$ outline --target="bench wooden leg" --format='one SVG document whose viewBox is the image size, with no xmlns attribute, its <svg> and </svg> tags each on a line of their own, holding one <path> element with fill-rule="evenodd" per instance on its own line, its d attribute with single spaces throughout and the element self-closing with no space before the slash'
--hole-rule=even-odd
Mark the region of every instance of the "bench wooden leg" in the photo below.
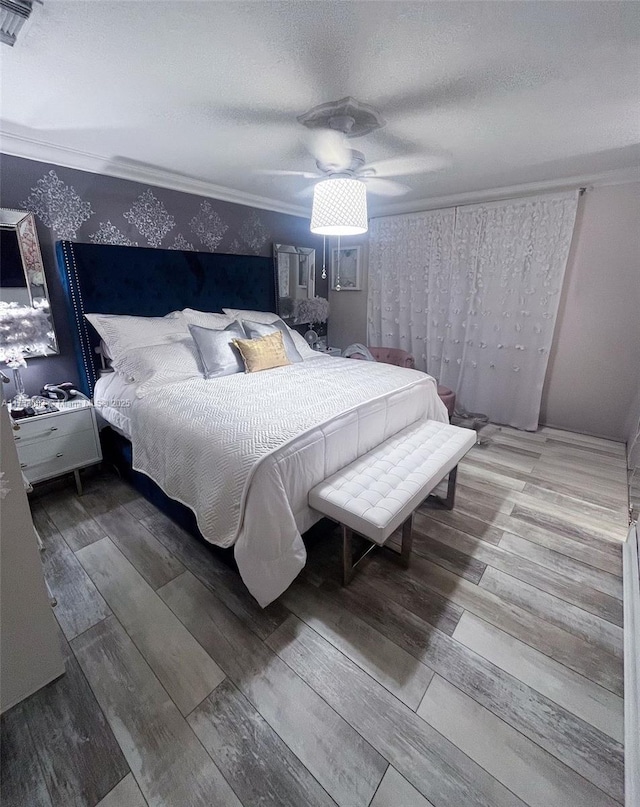
<svg viewBox="0 0 640 807">
<path fill-rule="evenodd" d="M 445 498 L 439 496 L 429 495 L 425 501 L 449 510 L 453 510 L 455 502 L 456 483 L 458 466 L 455 466 L 449 473 L 448 477 L 447 494 Z"/>
<path fill-rule="evenodd" d="M 456 487 L 457 474 L 458 466 L 456 465 L 449 473 L 447 491 L 447 496 L 443 503 L 447 510 L 451 510 L 454 508 Z"/>
<path fill-rule="evenodd" d="M 372 542 L 370 546 L 362 553 L 354 563 L 353 558 L 353 530 L 344 525 L 340 525 L 342 529 L 343 549 L 342 553 L 343 563 L 342 585 L 347 586 L 353 578 L 355 567 L 372 551 L 379 545 Z M 402 526 L 402 535 L 400 553 L 395 548 L 384 545 L 384 548 L 390 549 L 395 555 L 399 555 L 400 562 L 405 568 L 409 566 L 412 547 L 412 540 L 413 512 Z"/>
<path fill-rule="evenodd" d="M 412 538 L 413 512 L 402 526 L 402 539 L 400 557 L 401 562 L 404 567 L 408 567 L 410 563 L 410 558 L 412 547 Z"/>
<path fill-rule="evenodd" d="M 342 525 L 343 547 L 343 587 L 349 584 L 353 577 L 354 572 L 353 557 L 353 545 L 352 541 L 353 537 L 353 531 L 344 525 Z"/>
</svg>

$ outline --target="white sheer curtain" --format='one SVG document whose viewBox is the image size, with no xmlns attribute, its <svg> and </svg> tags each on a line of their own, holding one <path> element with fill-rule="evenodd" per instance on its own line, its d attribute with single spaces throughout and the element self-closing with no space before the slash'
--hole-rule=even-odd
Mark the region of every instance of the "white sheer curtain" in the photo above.
<svg viewBox="0 0 640 807">
<path fill-rule="evenodd" d="M 492 421 L 530 430 L 537 428 L 541 396 L 576 212 L 578 191 L 372 220 L 370 231 L 369 283 L 369 344 L 403 348 L 415 355 L 417 368 L 427 371 L 458 394 L 458 407 L 487 414 Z"/>
<path fill-rule="evenodd" d="M 418 368 L 438 375 L 432 368 L 440 366 L 449 315 L 454 259 L 454 235 L 456 210 L 448 209 L 375 219 L 370 224 L 368 341 L 370 345 L 401 348 L 413 354 Z"/>
</svg>

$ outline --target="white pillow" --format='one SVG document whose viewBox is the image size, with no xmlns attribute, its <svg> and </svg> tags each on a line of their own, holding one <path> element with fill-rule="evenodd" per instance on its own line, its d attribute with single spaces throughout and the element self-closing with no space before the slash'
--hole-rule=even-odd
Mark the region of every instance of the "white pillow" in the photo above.
<svg viewBox="0 0 640 807">
<path fill-rule="evenodd" d="M 323 354 L 320 353 L 312 349 L 302 335 L 296 330 L 289 328 L 289 331 L 297 350 L 304 361 L 306 359 L 317 358 Z"/>
<path fill-rule="evenodd" d="M 281 318 L 276 314 L 269 312 L 260 312 L 260 311 L 223 308 L 223 311 L 229 316 L 241 320 L 248 320 L 264 324 L 272 324 Z M 312 349 L 301 334 L 284 323 L 288 329 L 292 337 L 295 346 L 302 359 L 317 358 L 323 354 Z"/>
<path fill-rule="evenodd" d="M 146 346 L 171 343 L 186 338 L 190 338 L 187 322 L 182 315 L 175 317 L 143 317 L 122 315 L 100 314 L 85 314 L 86 319 L 92 324 L 107 347 L 109 356 L 114 364 L 121 355 L 132 349 Z"/>
<path fill-rule="evenodd" d="M 123 375 L 127 383 L 136 383 L 136 397 L 141 398 L 157 387 L 167 384 L 180 382 L 203 377 L 202 367 L 195 342 L 189 336 L 177 342 L 133 348 L 123 354 L 112 364 L 115 371 Z"/>
<path fill-rule="evenodd" d="M 234 317 L 226 314 L 200 311 L 187 308 L 181 312 L 185 319 L 188 325 L 195 325 L 215 330 L 223 330 L 234 321 Z"/>
<path fill-rule="evenodd" d="M 227 308 L 222 308 L 225 314 L 235 319 L 243 319 L 264 324 L 271 324 L 281 318 L 277 314 L 269 312 L 251 310 L 247 310 Z"/>
</svg>

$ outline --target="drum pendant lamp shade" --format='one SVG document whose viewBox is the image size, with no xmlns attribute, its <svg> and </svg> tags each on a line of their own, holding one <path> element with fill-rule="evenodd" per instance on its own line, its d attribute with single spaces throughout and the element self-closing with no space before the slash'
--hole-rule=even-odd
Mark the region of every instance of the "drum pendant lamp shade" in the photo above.
<svg viewBox="0 0 640 807">
<path fill-rule="evenodd" d="M 346 178 L 331 178 L 320 182 L 315 185 L 310 229 L 313 233 L 329 236 L 336 236 L 357 235 L 367 232 L 368 228 L 366 189 L 365 184 L 358 179 Z"/>
</svg>

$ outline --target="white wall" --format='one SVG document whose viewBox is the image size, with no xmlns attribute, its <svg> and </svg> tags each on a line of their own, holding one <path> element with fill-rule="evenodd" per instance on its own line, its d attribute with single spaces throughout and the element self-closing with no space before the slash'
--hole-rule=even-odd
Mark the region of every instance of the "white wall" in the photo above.
<svg viewBox="0 0 640 807">
<path fill-rule="evenodd" d="M 640 182 L 595 188 L 583 196 L 579 210 L 542 400 L 541 423 L 566 429 L 623 440 L 627 438 L 626 425 L 640 381 L 640 231 L 638 215 L 640 211 Z"/>
<path fill-rule="evenodd" d="M 542 400 L 541 423 L 569 430 L 623 440 L 627 439 L 626 426 L 640 380 L 640 221 L 640 182 L 591 189 L 581 199 Z M 355 341 L 366 343 L 367 292 L 330 292 L 329 343 L 342 348 Z M 348 242 L 366 244 L 366 236 Z"/>
<path fill-rule="evenodd" d="M 362 276 L 362 291 L 342 291 L 338 292 L 330 289 L 329 294 L 330 312 L 328 326 L 328 345 L 343 349 L 356 342 L 367 345 L 367 299 L 368 275 L 367 271 L 368 261 L 368 235 L 357 237 L 341 238 L 341 247 L 361 246 Z M 330 239 L 331 243 L 327 250 L 328 256 L 336 245 L 336 239 Z M 330 267 L 326 268 L 330 277 Z"/>
</svg>

